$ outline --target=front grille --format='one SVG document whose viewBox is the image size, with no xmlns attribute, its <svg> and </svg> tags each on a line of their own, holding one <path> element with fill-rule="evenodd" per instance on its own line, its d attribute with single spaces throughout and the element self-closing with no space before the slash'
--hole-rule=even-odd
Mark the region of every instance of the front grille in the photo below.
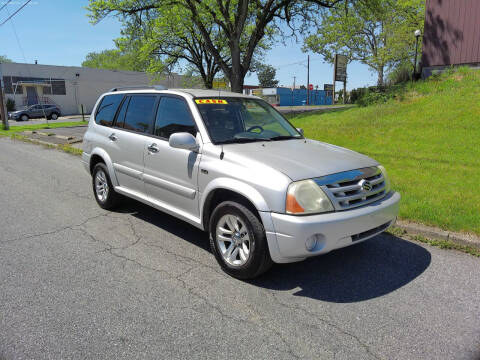
<svg viewBox="0 0 480 360">
<path fill-rule="evenodd" d="M 357 241 L 362 240 L 380 233 L 384 231 L 390 226 L 391 222 L 388 222 L 384 224 L 377 227 L 361 233 L 357 234 L 351 236 L 353 242 Z"/>
<path fill-rule="evenodd" d="M 336 210 L 345 210 L 365 205 L 378 200 L 382 198 L 386 195 L 385 190 L 385 180 L 381 171 L 376 167 L 369 167 L 335 174 L 316 179 L 317 184 L 321 187 L 330 199 Z"/>
</svg>

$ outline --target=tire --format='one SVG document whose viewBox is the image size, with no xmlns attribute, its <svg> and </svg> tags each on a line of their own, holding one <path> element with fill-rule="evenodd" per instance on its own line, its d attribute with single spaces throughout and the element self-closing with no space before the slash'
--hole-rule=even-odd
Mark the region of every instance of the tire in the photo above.
<svg viewBox="0 0 480 360">
<path fill-rule="evenodd" d="M 53 120 L 57 120 L 59 116 L 60 115 L 56 113 L 52 113 L 50 116 L 50 119 Z"/>
<path fill-rule="evenodd" d="M 27 121 L 29 120 L 29 116 L 25 114 L 23 114 L 23 116 L 22 114 L 20 118 L 21 120 L 22 121 Z"/>
<path fill-rule="evenodd" d="M 92 173 L 92 186 L 94 195 L 97 202 L 100 207 L 107 210 L 113 209 L 119 205 L 122 196 L 115 192 L 109 176 L 108 169 L 104 163 L 99 163 L 94 166 Z M 102 191 L 100 190 L 100 186 L 104 190 Z M 97 192 L 97 186 L 99 187 Z"/>
<path fill-rule="evenodd" d="M 252 279 L 267 271 L 273 264 L 270 256 L 264 228 L 258 217 L 253 212 L 243 205 L 232 201 L 226 201 L 219 204 L 212 213 L 209 226 L 210 232 L 210 243 L 211 249 L 222 269 L 228 274 L 239 279 Z M 221 240 L 229 238 L 233 240 Z"/>
</svg>

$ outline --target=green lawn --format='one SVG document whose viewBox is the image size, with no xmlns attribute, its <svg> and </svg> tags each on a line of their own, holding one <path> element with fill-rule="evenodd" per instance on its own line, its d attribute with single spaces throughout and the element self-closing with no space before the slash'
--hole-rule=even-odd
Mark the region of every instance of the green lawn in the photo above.
<svg viewBox="0 0 480 360">
<path fill-rule="evenodd" d="M 88 121 L 82 122 L 83 121 L 77 122 L 69 122 L 55 123 L 50 121 L 50 125 L 44 124 L 26 125 L 10 126 L 10 129 L 7 131 L 2 128 L 0 123 L 0 135 L 5 135 L 7 136 L 26 131 L 57 128 L 62 127 L 71 127 L 88 124 Z"/>
<path fill-rule="evenodd" d="M 339 112 L 323 114 L 302 114 L 291 119 L 294 125 L 303 128 L 307 137 L 346 147 L 373 157 L 386 167 L 391 179 L 394 189 L 400 192 L 402 196 L 400 215 L 401 219 L 407 219 L 455 231 L 462 231 L 480 234 L 480 71 L 474 71 L 463 68 L 455 73 L 408 85 L 401 93 L 400 100 L 393 100 L 386 104 L 369 106 L 365 108 L 355 108 Z"/>
</svg>

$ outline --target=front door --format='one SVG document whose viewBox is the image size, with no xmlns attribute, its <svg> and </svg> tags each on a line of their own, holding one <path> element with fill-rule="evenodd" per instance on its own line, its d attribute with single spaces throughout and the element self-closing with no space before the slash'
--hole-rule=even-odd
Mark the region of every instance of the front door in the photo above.
<svg viewBox="0 0 480 360">
<path fill-rule="evenodd" d="M 145 188 L 149 196 L 162 203 L 168 208 L 182 215 L 190 218 L 199 216 L 198 187 L 198 167 L 201 154 L 192 151 L 170 147 L 168 140 L 171 134 L 178 132 L 188 132 L 195 136 L 199 137 L 193 118 L 187 103 L 183 98 L 174 96 L 163 96 L 158 107 L 154 128 L 154 135 L 150 138 L 146 148 L 144 160 L 145 160 L 144 176 Z"/>
<path fill-rule="evenodd" d="M 38 104 L 38 97 L 37 92 L 35 87 L 31 86 L 27 86 L 26 88 L 27 94 L 27 104 L 28 106 L 36 104 Z"/>
</svg>

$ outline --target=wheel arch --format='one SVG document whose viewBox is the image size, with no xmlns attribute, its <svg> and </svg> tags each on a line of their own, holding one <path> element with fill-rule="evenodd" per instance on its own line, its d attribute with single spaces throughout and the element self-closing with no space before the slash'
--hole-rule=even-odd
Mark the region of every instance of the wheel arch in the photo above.
<svg viewBox="0 0 480 360">
<path fill-rule="evenodd" d="M 200 204 L 202 225 L 204 229 L 208 231 L 210 216 L 217 205 L 222 202 L 229 200 L 238 202 L 250 209 L 261 221 L 261 217 L 258 211 L 270 211 L 265 200 L 258 191 L 249 185 L 234 179 L 216 179 L 208 185 L 202 195 Z"/>
<path fill-rule="evenodd" d="M 110 179 L 112 183 L 113 186 L 117 186 L 119 185 L 114 169 L 113 164 L 110 157 L 105 150 L 98 148 L 94 148 L 91 153 L 90 155 L 90 159 L 89 164 L 90 174 L 92 174 L 93 169 L 96 164 L 100 162 L 102 162 L 106 165 L 109 172 Z"/>
</svg>

